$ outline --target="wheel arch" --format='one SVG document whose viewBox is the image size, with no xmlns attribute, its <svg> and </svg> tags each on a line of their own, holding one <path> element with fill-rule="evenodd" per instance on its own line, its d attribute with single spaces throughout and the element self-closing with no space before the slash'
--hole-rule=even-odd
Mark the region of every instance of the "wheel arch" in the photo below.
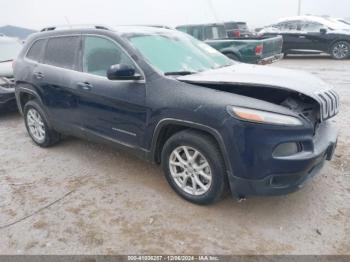
<svg viewBox="0 0 350 262">
<path fill-rule="evenodd" d="M 231 54 L 237 57 L 239 62 L 240 60 L 241 62 L 242 58 L 241 54 L 237 51 L 229 49 L 230 50 L 223 50 L 222 53 L 223 54 L 226 56 L 230 55 Z"/>
<path fill-rule="evenodd" d="M 347 42 L 350 46 L 350 38 L 338 38 L 334 40 L 329 44 L 328 49 L 328 51 L 331 52 L 331 50 L 335 43 L 336 44 L 338 42 L 343 42 L 341 41 Z"/>
<path fill-rule="evenodd" d="M 18 107 L 21 114 L 23 114 L 23 110 L 25 105 L 28 101 L 36 99 L 39 100 L 40 103 L 42 103 L 42 101 L 39 95 L 36 91 L 26 87 L 17 86 L 16 89 L 16 98 Z"/>
<path fill-rule="evenodd" d="M 153 162 L 160 163 L 160 156 L 164 143 L 173 135 L 178 132 L 188 129 L 199 131 L 212 137 L 217 144 L 224 160 L 227 172 L 232 173 L 231 165 L 228 156 L 224 141 L 220 133 L 215 129 L 211 127 L 201 124 L 189 121 L 174 119 L 167 118 L 160 121 L 155 128 L 152 140 L 151 153 L 151 157 Z"/>
</svg>

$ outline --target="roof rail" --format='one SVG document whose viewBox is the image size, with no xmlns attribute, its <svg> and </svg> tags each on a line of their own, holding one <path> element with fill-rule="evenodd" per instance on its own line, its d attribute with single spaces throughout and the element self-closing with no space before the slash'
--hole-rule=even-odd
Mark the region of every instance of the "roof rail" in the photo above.
<svg viewBox="0 0 350 262">
<path fill-rule="evenodd" d="M 97 29 L 106 30 L 110 30 L 112 29 L 106 26 L 100 25 L 63 25 L 61 26 L 56 26 L 46 27 L 41 30 L 40 31 L 40 32 L 51 31 L 57 30 L 72 29 Z"/>
</svg>

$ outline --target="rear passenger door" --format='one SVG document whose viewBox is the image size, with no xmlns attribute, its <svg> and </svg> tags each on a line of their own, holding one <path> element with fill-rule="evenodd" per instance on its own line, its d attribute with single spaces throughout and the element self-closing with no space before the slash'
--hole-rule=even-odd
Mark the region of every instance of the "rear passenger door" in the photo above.
<svg viewBox="0 0 350 262">
<path fill-rule="evenodd" d="M 112 39 L 103 36 L 87 35 L 83 37 L 82 71 L 72 84 L 76 86 L 79 90 L 79 116 L 82 126 L 89 134 L 113 140 L 116 142 L 132 147 L 136 147 L 142 143 L 141 139 L 145 129 L 147 115 L 147 111 L 145 105 L 145 80 L 109 80 L 107 77 L 107 71 L 111 65 L 120 64 L 125 64 L 134 67 L 138 73 L 142 75 L 141 70 L 117 42 Z"/>
<path fill-rule="evenodd" d="M 72 81 L 76 76 L 79 68 L 78 61 L 81 43 L 81 35 L 69 35 L 71 36 L 53 37 L 48 39 L 42 61 L 33 71 L 33 77 L 40 89 L 41 97 L 50 117 L 50 121 L 54 123 L 57 128 L 63 131 L 66 130 L 73 131 L 73 127 L 79 127 L 78 106 L 78 97 Z"/>
</svg>

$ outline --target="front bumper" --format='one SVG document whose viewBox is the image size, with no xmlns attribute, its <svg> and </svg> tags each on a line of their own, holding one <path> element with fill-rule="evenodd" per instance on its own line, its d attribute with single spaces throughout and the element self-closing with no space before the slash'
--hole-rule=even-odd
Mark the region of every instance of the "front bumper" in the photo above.
<svg viewBox="0 0 350 262">
<path fill-rule="evenodd" d="M 282 195 L 294 192 L 298 190 L 304 186 L 305 182 L 315 176 L 322 168 L 324 166 L 325 160 L 331 160 L 332 155 L 337 144 L 330 144 L 329 148 L 319 157 L 315 159 L 312 163 L 311 167 L 307 170 L 302 171 L 298 173 L 284 174 L 277 174 L 268 176 L 263 179 L 259 180 L 253 180 L 245 179 L 238 177 L 232 176 L 230 181 L 231 185 L 231 189 L 233 189 L 234 196 L 240 198 L 254 195 L 267 196 Z"/>
<path fill-rule="evenodd" d="M 282 59 L 283 58 L 283 54 L 281 53 L 282 54 L 275 55 L 268 57 L 262 59 L 258 61 L 259 66 L 260 65 L 264 65 L 273 63 L 278 61 Z"/>
<path fill-rule="evenodd" d="M 237 158 L 232 163 L 232 174 L 229 174 L 229 181 L 232 193 L 235 197 L 243 197 L 255 195 L 281 195 L 296 191 L 302 187 L 306 181 L 315 176 L 322 168 L 326 160 L 330 161 L 334 153 L 337 143 L 337 131 L 328 121 L 321 124 L 316 134 L 310 136 L 303 132 L 292 131 L 284 133 L 283 131 L 276 132 L 269 130 L 265 130 L 264 136 L 259 136 L 253 132 L 252 136 L 259 138 L 254 140 L 249 136 L 245 142 L 244 148 L 249 150 L 242 151 L 239 160 L 241 164 L 239 168 Z M 284 157 L 274 157 L 272 153 L 275 146 L 286 141 L 300 141 L 303 145 L 302 151 L 290 156 Z M 279 138 L 276 134 L 281 134 Z"/>
</svg>

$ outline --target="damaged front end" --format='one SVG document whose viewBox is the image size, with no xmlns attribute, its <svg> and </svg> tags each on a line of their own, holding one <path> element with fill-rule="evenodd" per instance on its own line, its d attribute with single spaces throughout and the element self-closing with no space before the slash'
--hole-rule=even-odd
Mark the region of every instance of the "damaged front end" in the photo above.
<svg viewBox="0 0 350 262">
<path fill-rule="evenodd" d="M 325 121 L 337 114 L 339 110 L 339 98 L 335 91 L 331 90 L 319 92 L 312 97 L 295 90 L 265 86 L 257 86 L 245 84 L 211 83 L 201 83 L 197 82 L 191 84 L 251 98 L 261 100 L 284 108 L 291 111 L 309 124 L 304 127 L 291 127 L 287 129 L 284 125 L 280 128 L 270 125 L 259 125 L 252 123 L 247 123 L 240 125 L 232 125 L 229 141 L 232 141 L 228 150 L 232 157 L 231 162 L 233 173 L 228 175 L 233 196 L 240 198 L 252 195 L 279 195 L 295 191 L 302 187 L 305 181 L 317 174 L 326 160 L 331 160 L 336 146 L 337 138 L 337 133 L 330 121 Z M 267 107 L 266 112 L 272 109 Z M 243 106 L 241 101 L 239 106 Z M 251 107 L 250 103 L 247 107 Z"/>
</svg>

